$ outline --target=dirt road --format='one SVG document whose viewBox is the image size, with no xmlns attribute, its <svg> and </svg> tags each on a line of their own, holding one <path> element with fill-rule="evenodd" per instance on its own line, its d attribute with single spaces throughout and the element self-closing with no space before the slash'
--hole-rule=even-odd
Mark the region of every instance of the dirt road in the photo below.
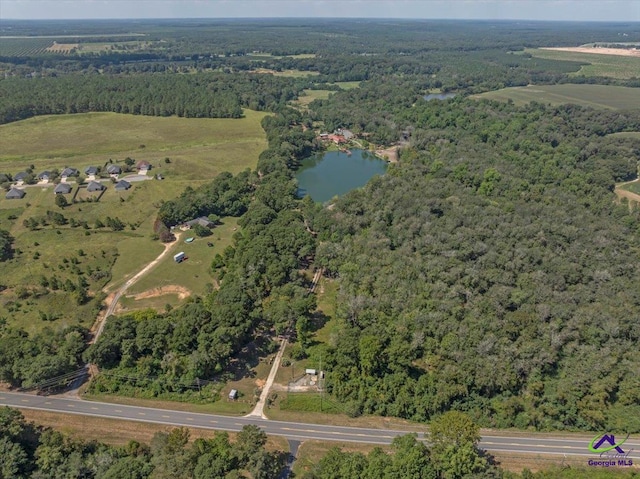
<svg viewBox="0 0 640 479">
<path fill-rule="evenodd" d="M 131 286 L 147 273 L 165 257 L 173 246 L 179 241 L 181 232 L 175 233 L 175 239 L 173 242 L 164 244 L 164 249 L 159 256 L 149 263 L 142 269 L 127 281 L 115 293 L 111 299 L 103 316 L 99 318 L 96 325 L 94 325 L 95 333 L 91 342 L 92 343 L 96 342 L 102 333 L 108 317 L 113 314 L 117 306 L 118 301 L 127 290 Z"/>
</svg>

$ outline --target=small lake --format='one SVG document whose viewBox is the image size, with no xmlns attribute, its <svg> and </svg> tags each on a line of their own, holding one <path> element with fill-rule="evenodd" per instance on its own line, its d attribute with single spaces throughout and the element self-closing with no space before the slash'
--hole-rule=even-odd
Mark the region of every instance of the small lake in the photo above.
<svg viewBox="0 0 640 479">
<path fill-rule="evenodd" d="M 450 99 L 455 97 L 457 95 L 454 93 L 436 93 L 438 94 L 433 93 L 435 94 L 430 94 L 426 95 L 423 97 L 426 101 L 435 100 L 445 100 Z"/>
<path fill-rule="evenodd" d="M 309 195 L 315 202 L 325 202 L 336 196 L 342 195 L 356 188 L 364 186 L 373 176 L 385 174 L 387 167 L 387 162 L 376 157 L 368 151 L 357 149 L 353 149 L 350 156 L 346 153 L 335 151 L 326 152 L 303 160 L 296 174 L 298 185 L 298 196 L 303 197 Z"/>
</svg>

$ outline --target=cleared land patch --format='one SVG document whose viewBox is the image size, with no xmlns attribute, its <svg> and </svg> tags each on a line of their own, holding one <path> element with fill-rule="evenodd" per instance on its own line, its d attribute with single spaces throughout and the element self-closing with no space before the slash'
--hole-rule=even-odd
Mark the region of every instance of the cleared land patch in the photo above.
<svg viewBox="0 0 640 479">
<path fill-rule="evenodd" d="M 77 285 L 81 276 L 87 279 L 90 298 L 100 296 L 103 288 L 108 284 L 107 293 L 142 268 L 162 251 L 162 244 L 152 239 L 152 226 L 161 202 L 175 198 L 188 186 L 195 187 L 211 180 L 222 171 L 238 172 L 255 166 L 260 152 L 266 147 L 266 139 L 260 123 L 265 114 L 246 110 L 244 119 L 202 119 L 164 118 L 102 113 L 40 117 L 0 126 L 0 173 L 15 174 L 33 164 L 35 173 L 72 166 L 83 172 L 88 165 L 104 167 L 109 158 L 123 167 L 125 157 L 149 161 L 153 166 L 149 176 L 159 172 L 165 179 L 135 182 L 129 191 L 117 192 L 108 177 L 100 179 L 107 189 L 96 203 L 97 194 L 90 195 L 85 191 L 76 198 L 86 200 L 61 208 L 55 205 L 54 185 L 25 187 L 26 196 L 18 201 L 0 197 L 0 223 L 15 239 L 15 258 L 2 264 L 0 283 L 7 288 L 0 295 L 0 317 L 6 317 L 11 326 L 20 326 L 33 333 L 47 327 L 58 329 L 74 324 L 91 325 L 96 317 L 95 303 L 76 305 L 74 292 L 50 287 L 51 279 L 63 284 L 68 280 Z M 192 257 L 176 271 L 172 257 L 160 264 L 135 287 L 134 294 L 170 284 L 181 286 L 196 295 L 203 295 L 215 283 L 209 272 L 212 258 L 230 244 L 236 223 L 236 218 L 228 218 L 208 237 L 183 246 Z M 162 311 L 168 302 L 174 306 L 185 300 L 174 294 L 132 302 L 134 308 L 154 306 Z M 116 231 L 107 225 L 107 217 L 120 219 L 123 229 Z M 64 222 L 55 225 L 52 214 L 64 215 Z M 40 222 L 49 217 L 45 226 Z M 70 203 L 72 195 L 65 195 Z M 31 220 L 39 220 L 35 227 Z"/>
<path fill-rule="evenodd" d="M 307 108 L 310 103 L 317 99 L 327 99 L 331 93 L 336 93 L 328 90 L 313 90 L 303 89 L 304 95 L 300 95 L 298 99 L 292 103 L 301 108 Z"/>
<path fill-rule="evenodd" d="M 640 108 L 640 89 L 605 85 L 587 85 L 563 84 L 561 85 L 531 85 L 524 87 L 513 87 L 471 96 L 471 98 L 504 101 L 512 100 L 516 105 L 523 105 L 533 101 L 555 105 L 566 104 L 570 103 L 600 109 L 633 109 Z"/>
<path fill-rule="evenodd" d="M 570 74 L 576 76 L 603 76 L 622 79 L 627 79 L 635 77 L 640 77 L 640 56 L 633 55 L 629 56 L 623 56 L 619 54 L 605 54 L 593 51 L 586 53 L 583 48 L 579 50 L 575 49 L 526 49 L 525 52 L 530 54 L 535 57 L 554 60 L 579 62 L 583 64 L 582 68 L 577 72 Z M 585 49 L 588 50 L 601 50 L 599 49 Z"/>
</svg>

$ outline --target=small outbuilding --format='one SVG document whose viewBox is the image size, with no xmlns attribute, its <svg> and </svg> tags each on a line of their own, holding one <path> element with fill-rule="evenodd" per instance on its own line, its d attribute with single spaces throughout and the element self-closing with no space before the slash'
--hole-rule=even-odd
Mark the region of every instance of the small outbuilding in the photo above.
<svg viewBox="0 0 640 479">
<path fill-rule="evenodd" d="M 185 225 L 191 228 L 195 227 L 197 225 L 203 226 L 204 227 L 211 228 L 215 226 L 215 224 L 206 217 L 203 216 L 186 222 Z"/>
<path fill-rule="evenodd" d="M 131 185 L 128 181 L 124 180 L 121 180 L 116 183 L 115 188 L 116 191 L 123 191 L 128 190 L 131 186 Z"/>
<path fill-rule="evenodd" d="M 21 199 L 26 195 L 25 191 L 17 188 L 13 188 L 9 190 L 5 196 L 6 199 Z"/>
<path fill-rule="evenodd" d="M 180 252 L 175 255 L 174 256 L 174 261 L 178 263 L 182 262 L 185 258 L 186 257 L 184 252 Z"/>
<path fill-rule="evenodd" d="M 236 389 L 232 389 L 229 393 L 229 396 L 228 396 L 230 400 L 237 400 L 238 398 L 238 392 Z"/>
<path fill-rule="evenodd" d="M 316 369 L 306 369 L 305 372 L 305 374 L 312 375 L 314 376 L 318 374 L 317 373 Z"/>
<path fill-rule="evenodd" d="M 67 183 L 59 183 L 54 189 L 54 194 L 57 195 L 64 194 L 68 194 L 72 191 L 72 186 Z"/>
</svg>

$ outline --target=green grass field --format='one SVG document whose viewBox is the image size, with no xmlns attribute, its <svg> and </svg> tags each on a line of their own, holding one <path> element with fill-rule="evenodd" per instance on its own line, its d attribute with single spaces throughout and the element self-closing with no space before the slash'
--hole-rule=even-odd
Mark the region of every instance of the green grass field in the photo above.
<svg viewBox="0 0 640 479">
<path fill-rule="evenodd" d="M 0 171 L 14 174 L 33 163 L 35 172 L 72 165 L 82 171 L 87 165 L 103 165 L 109 158 L 121 162 L 126 156 L 150 161 L 166 179 L 135 182 L 129 191 L 117 193 L 108 179 L 102 179 L 107 189 L 98 202 L 79 202 L 62 209 L 55 205 L 53 186 L 28 186 L 23 200 L 10 200 L 0 197 L 0 225 L 15 237 L 16 258 L 2 264 L 0 283 L 7 288 L 0 296 L 0 317 L 33 333 L 47 326 L 56 329 L 72 324 L 91 325 L 96 318 L 95 305 L 76 306 L 71 292 L 45 290 L 41 285 L 43 277 L 77 281 L 80 273 L 89 278 L 97 268 L 111 274 L 96 281 L 89 281 L 90 294 L 94 295 L 104 288 L 110 292 L 160 254 L 164 246 L 152 239 L 152 225 L 161 202 L 176 197 L 188 186 L 195 187 L 210 180 L 222 171 L 236 172 L 255 167 L 259 153 L 266 147 L 266 139 L 260 124 L 264 114 L 246 110 L 243 120 L 162 118 L 105 113 L 41 117 L 0 126 Z M 207 239 L 198 239 L 191 245 L 179 244 L 174 248 L 189 248 L 190 259 L 178 270 L 170 256 L 136 284 L 133 294 L 168 284 L 181 286 L 198 295 L 203 294 L 213 280 L 209 273 L 209 266 L 214 255 L 230 243 L 237 219 L 229 218 Z M 24 223 L 28 219 L 46 217 L 48 211 L 64 214 L 69 224 L 40 226 L 32 232 Z M 133 310 L 156 305 L 162 310 L 167 302 L 175 306 L 181 302 L 176 295 L 169 294 L 139 303 L 134 300 L 125 305 Z M 96 227 L 96 220 L 104 223 L 107 216 L 120 219 L 126 226 L 122 231 Z M 57 318 L 46 322 L 41 319 L 43 314 Z M 77 198 L 94 197 L 83 190 Z M 73 257 L 80 261 L 76 266 L 68 262 Z M 71 225 L 86 221 L 87 228 Z M 206 246 L 208 240 L 214 244 L 213 249 Z M 77 253 L 81 248 L 85 254 L 82 258 Z"/>
<path fill-rule="evenodd" d="M 314 90 L 304 89 L 304 95 L 299 96 L 299 98 L 293 102 L 292 101 L 293 105 L 303 109 L 307 108 L 309 104 L 313 101 L 317 99 L 327 99 L 331 93 L 336 93 L 328 90 Z"/>
<path fill-rule="evenodd" d="M 541 85 L 521 87 L 513 87 L 471 96 L 471 98 L 504 101 L 512 100 L 516 105 L 523 105 L 533 101 L 555 105 L 570 103 L 600 109 L 635 109 L 640 108 L 640 90 L 633 88 L 603 85 L 563 84 L 561 85 Z"/>
<path fill-rule="evenodd" d="M 223 218 L 223 224 L 215 227 L 211 236 L 203 238 L 196 237 L 192 231 L 188 230 L 180 233 L 179 241 L 172 246 L 171 254 L 167 255 L 158 265 L 131 287 L 128 291 L 128 295 L 138 294 L 151 289 L 178 285 L 187 289 L 194 295 L 203 295 L 208 287 L 212 287 L 213 279 L 209 273 L 211 262 L 217 253 L 221 254 L 226 247 L 231 244 L 234 231 L 237 227 L 237 218 Z M 183 251 L 189 259 L 177 264 L 173 259 L 173 254 Z M 197 238 L 191 243 L 186 243 L 185 239 L 191 237 Z M 214 247 L 208 246 L 209 241 Z"/>
<path fill-rule="evenodd" d="M 359 87 L 361 82 L 357 81 L 347 81 L 343 82 L 335 82 L 334 85 L 338 85 L 339 86 L 344 90 L 348 90 L 352 89 L 357 88 Z"/>
<path fill-rule="evenodd" d="M 258 155 L 266 146 L 265 136 L 260 123 L 265 114 L 245 109 L 245 117 L 241 119 L 190 119 L 174 117 L 154 117 L 107 113 L 92 113 L 72 115 L 51 115 L 33 118 L 0 126 L 0 171 L 14 174 L 31 165 L 35 166 L 36 173 L 46 169 L 63 169 L 66 165 L 82 170 L 88 165 L 101 166 L 111 158 L 115 162 L 122 162 L 126 157 L 148 161 L 167 177 L 190 180 L 207 180 L 223 171 L 237 172 L 256 165 Z M 168 157 L 172 163 L 163 162 Z"/>
<path fill-rule="evenodd" d="M 620 188 L 633 193 L 640 195 L 640 182 L 637 181 L 632 183 L 628 183 L 620 187 Z"/>
<path fill-rule="evenodd" d="M 627 79 L 635 77 L 640 77 L 640 58 L 612 55 L 596 54 L 539 49 L 526 49 L 525 51 L 535 57 L 555 60 L 580 62 L 584 64 L 580 70 L 571 75 L 585 76 L 589 77 L 596 76 L 603 76 L 622 79 Z"/>
<path fill-rule="evenodd" d="M 618 133 L 613 133 L 609 136 L 614 136 L 618 138 L 629 138 L 633 139 L 640 140 L 640 132 L 620 132 Z"/>
</svg>

